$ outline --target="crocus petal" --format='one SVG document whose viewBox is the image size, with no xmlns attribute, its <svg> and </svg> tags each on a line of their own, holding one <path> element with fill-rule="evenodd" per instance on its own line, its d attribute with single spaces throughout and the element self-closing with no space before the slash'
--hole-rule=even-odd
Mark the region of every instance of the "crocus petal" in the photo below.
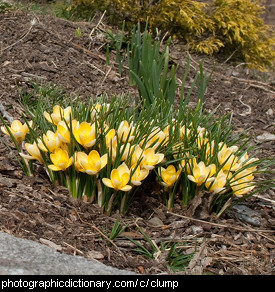
<svg viewBox="0 0 275 292">
<path fill-rule="evenodd" d="M 213 176 L 215 174 L 216 170 L 216 165 L 214 164 L 209 165 L 208 167 L 210 170 L 209 177 Z"/>
<path fill-rule="evenodd" d="M 99 172 L 98 171 L 94 171 L 89 169 L 86 169 L 85 172 L 90 175 L 95 175 Z"/>
<path fill-rule="evenodd" d="M 20 131 L 13 133 L 13 135 L 16 140 L 16 141 L 20 143 L 21 142 L 25 139 L 25 133 L 24 133 Z"/>
<path fill-rule="evenodd" d="M 190 175 L 186 176 L 188 177 L 188 179 L 196 183 L 197 182 L 195 178 L 193 177 L 195 176 Z"/>
<path fill-rule="evenodd" d="M 119 190 L 126 192 L 131 190 L 132 188 L 132 186 L 128 185 L 126 185 Z"/>
<path fill-rule="evenodd" d="M 117 169 L 113 169 L 111 172 L 111 181 L 115 180 L 119 180 L 120 179 L 120 175 L 118 170 Z"/>
<path fill-rule="evenodd" d="M 164 157 L 164 154 L 162 153 L 157 153 L 156 156 L 158 157 L 158 161 L 157 164 L 163 161 Z"/>
<path fill-rule="evenodd" d="M 112 183 L 113 185 L 116 190 L 119 190 L 121 188 L 122 184 L 120 180 L 114 179 L 113 178 Z"/>
<path fill-rule="evenodd" d="M 66 166 L 66 168 L 70 167 L 73 163 L 74 162 L 74 158 L 72 157 L 70 157 L 68 162 Z"/>
<path fill-rule="evenodd" d="M 200 177 L 201 171 L 198 165 L 196 165 L 193 169 L 192 173 L 193 171 L 193 177 L 196 178 L 197 178 L 199 175 Z"/>
<path fill-rule="evenodd" d="M 142 165 L 142 167 L 148 170 L 149 170 L 149 171 L 154 169 L 154 166 L 150 165 Z"/>
<path fill-rule="evenodd" d="M 114 188 L 114 187 L 110 179 L 106 178 L 103 178 L 102 181 L 104 184 L 105 185 L 110 188 Z"/>
<path fill-rule="evenodd" d="M 129 175 L 130 171 L 126 164 L 124 163 L 120 165 L 117 169 L 118 171 L 120 176 L 125 173 L 128 173 Z"/>
<path fill-rule="evenodd" d="M 89 148 L 90 148 L 95 145 L 96 141 L 96 139 L 92 140 L 91 142 L 83 144 L 84 147 Z"/>
<path fill-rule="evenodd" d="M 197 184 L 200 185 L 204 183 L 207 178 L 207 175 L 202 175 L 198 177 L 197 180 Z"/>
<path fill-rule="evenodd" d="M 13 122 L 12 120 L 11 127 L 12 131 L 16 132 L 21 130 L 22 126 L 23 126 L 21 122 L 18 120 L 14 120 Z"/>
<path fill-rule="evenodd" d="M 131 183 L 136 186 L 140 186 L 142 184 L 141 181 L 137 181 L 131 180 Z"/>
<path fill-rule="evenodd" d="M 29 143 L 25 143 L 25 148 L 29 154 L 40 162 L 40 163 L 44 163 L 44 162 L 39 149 L 37 145 L 35 144 L 37 143 L 31 144 Z"/>
<path fill-rule="evenodd" d="M 53 165 L 48 165 L 49 168 L 53 171 L 58 171 L 63 170 L 57 166 Z"/>
<path fill-rule="evenodd" d="M 29 160 L 35 160 L 36 158 L 32 156 L 28 155 L 25 154 L 20 152 L 19 155 L 23 158 Z"/>
<path fill-rule="evenodd" d="M 89 153 L 88 158 L 88 162 L 92 164 L 93 164 L 97 163 L 100 159 L 100 155 L 99 154 L 96 150 L 93 150 Z"/>
<path fill-rule="evenodd" d="M 101 170 L 103 168 L 107 165 L 108 161 L 108 154 L 107 153 L 103 155 L 100 159 L 101 165 Z"/>
<path fill-rule="evenodd" d="M 44 116 L 48 122 L 53 123 L 52 119 L 49 113 L 45 111 L 44 110 L 44 114 L 43 112 Z"/>
<path fill-rule="evenodd" d="M 1 126 L 1 130 L 4 134 L 9 135 L 9 133 L 4 126 Z"/>
<path fill-rule="evenodd" d="M 122 174 L 120 179 L 121 179 L 122 184 L 125 185 L 128 183 L 130 177 L 129 173 L 125 173 L 123 174 Z"/>
<path fill-rule="evenodd" d="M 161 184 L 162 185 L 167 188 L 171 187 L 166 183 L 162 181 Z"/>
<path fill-rule="evenodd" d="M 25 124 L 21 127 L 21 131 L 26 134 L 29 132 L 29 128 L 27 124 L 28 123 L 23 123 Z M 29 123 L 30 128 L 31 127 L 32 127 L 33 122 L 31 120 Z"/>
</svg>

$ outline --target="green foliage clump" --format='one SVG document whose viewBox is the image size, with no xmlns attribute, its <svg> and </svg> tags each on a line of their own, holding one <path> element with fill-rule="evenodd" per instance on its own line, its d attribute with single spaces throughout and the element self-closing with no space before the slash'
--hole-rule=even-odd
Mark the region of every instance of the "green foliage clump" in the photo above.
<svg viewBox="0 0 275 292">
<path fill-rule="evenodd" d="M 191 0 L 184 1 L 180 0 L 145 1 L 133 0 L 72 0 L 68 10 L 77 13 L 83 17 L 86 11 L 90 14 L 97 11 L 106 11 L 110 20 L 121 21 L 125 20 L 130 24 L 138 22 L 145 23 L 148 18 L 149 22 L 151 28 L 164 32 L 169 31 L 170 35 L 178 38 L 184 41 L 189 49 L 195 52 L 210 55 L 217 53 L 222 53 L 228 56 L 232 56 L 236 59 L 244 61 L 250 67 L 265 71 L 274 64 L 275 58 L 275 34 L 271 27 L 265 24 L 261 16 L 265 10 L 261 0 L 215 0 L 204 3 L 199 1 Z"/>
<path fill-rule="evenodd" d="M 255 175 L 268 172 L 268 168 L 275 165 L 274 159 L 258 159 L 255 152 L 250 154 L 256 148 L 248 146 L 251 139 L 243 133 L 233 135 L 230 116 L 225 116 L 218 119 L 214 118 L 215 110 L 206 114 L 203 110 L 205 91 L 211 76 L 207 76 L 201 67 L 186 95 L 184 91 L 185 81 L 189 71 L 190 62 L 188 60 L 181 87 L 179 108 L 174 107 L 174 98 L 177 87 L 174 67 L 168 68 L 169 56 L 169 43 L 161 54 L 159 41 L 154 41 L 151 34 L 146 30 L 142 33 L 138 25 L 133 31 L 131 41 L 127 49 L 131 80 L 139 89 L 140 101 L 133 102 L 133 97 L 115 96 L 108 103 L 107 96 L 102 96 L 95 100 L 91 99 L 86 103 L 79 100 L 66 101 L 61 91 L 55 88 L 34 86 L 35 92 L 22 98 L 22 104 L 25 108 L 24 124 L 19 120 L 13 120 L 9 125 L 0 113 L 0 120 L 4 125 L 0 128 L 3 134 L 10 137 L 18 153 L 17 158 L 26 175 L 34 175 L 38 163 L 42 166 L 53 184 L 66 186 L 73 197 L 97 203 L 103 212 L 110 215 L 114 209 L 124 213 L 142 184 L 148 187 L 156 180 L 164 189 L 160 193 L 168 209 L 172 210 L 176 201 L 184 207 L 197 208 L 195 201 L 206 200 L 209 212 L 216 212 L 218 217 L 231 206 L 253 194 L 275 186 L 275 180 L 254 180 Z M 197 105 L 195 109 L 189 108 L 189 97 L 194 88 L 197 89 Z M 117 223 L 110 234 L 110 238 L 115 238 L 123 228 Z M 140 251 L 154 257 L 154 246 L 150 245 L 152 252 L 140 245 Z M 175 258 L 181 262 L 176 253 L 170 256 L 173 266 Z M 9 144 L 3 140 L 7 147 L 13 151 Z M 116 45 L 117 50 L 122 46 Z"/>
</svg>

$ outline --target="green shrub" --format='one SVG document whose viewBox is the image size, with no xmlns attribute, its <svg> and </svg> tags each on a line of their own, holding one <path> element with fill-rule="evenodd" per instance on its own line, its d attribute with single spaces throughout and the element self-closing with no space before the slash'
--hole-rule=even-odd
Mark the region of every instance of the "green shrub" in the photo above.
<svg viewBox="0 0 275 292">
<path fill-rule="evenodd" d="M 114 19 L 116 23 L 119 18 L 121 22 L 125 20 L 129 23 L 135 23 L 138 21 L 145 23 L 148 16 L 150 27 L 153 29 L 157 28 L 163 32 L 169 31 L 170 35 L 178 38 L 184 41 L 189 49 L 195 52 L 211 55 L 220 52 L 228 56 L 233 54 L 235 59 L 242 60 L 250 67 L 265 71 L 272 66 L 275 60 L 275 34 L 271 27 L 265 24 L 261 17 L 264 11 L 264 6 L 261 5 L 262 1 L 256 0 L 214 0 L 207 3 L 191 0 L 181 1 L 183 0 L 142 1 L 143 5 L 137 0 L 72 0 L 71 5 L 68 9 L 72 11 L 82 11 L 81 17 L 84 11 L 106 11 L 111 21 Z"/>
</svg>

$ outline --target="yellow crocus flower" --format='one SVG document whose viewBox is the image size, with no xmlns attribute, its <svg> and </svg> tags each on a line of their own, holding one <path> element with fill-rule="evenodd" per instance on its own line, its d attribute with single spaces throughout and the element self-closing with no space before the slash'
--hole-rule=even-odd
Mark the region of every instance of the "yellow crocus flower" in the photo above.
<svg viewBox="0 0 275 292">
<path fill-rule="evenodd" d="M 146 144 L 144 148 L 143 145 L 144 147 L 143 142 L 144 144 L 145 140 L 142 140 L 140 144 L 143 148 L 147 149 L 151 147 L 152 148 L 156 149 L 161 143 L 164 143 L 167 138 L 167 136 L 164 131 L 161 130 L 160 127 L 154 127 L 151 134 L 149 134 L 149 136 L 147 140 L 146 139 Z M 167 128 L 166 131 L 167 133 Z M 169 132 L 168 133 L 169 135 Z"/>
<path fill-rule="evenodd" d="M 158 170 L 158 172 L 163 181 L 161 183 L 163 186 L 168 187 L 172 187 L 174 184 L 178 179 L 181 172 L 181 169 L 180 169 L 177 171 L 175 167 L 176 166 L 170 165 L 165 169 L 164 167 L 160 167 Z"/>
<path fill-rule="evenodd" d="M 121 145 L 120 149 L 120 153 L 122 153 L 121 161 L 125 161 L 127 158 L 129 154 L 132 150 L 132 147 L 130 143 L 128 143 L 125 145 L 126 144 Z"/>
<path fill-rule="evenodd" d="M 66 143 L 70 143 L 71 136 L 70 131 L 67 125 L 64 121 L 60 121 L 57 126 L 57 132 L 58 138 L 59 138 L 61 142 Z"/>
<path fill-rule="evenodd" d="M 51 114 L 47 113 L 49 112 L 44 111 L 44 116 L 48 122 L 52 123 L 56 125 L 64 118 L 67 121 L 65 122 L 69 122 L 72 109 L 71 110 L 71 106 L 68 107 L 64 109 L 58 105 L 55 105 L 53 108 L 53 113 Z"/>
<path fill-rule="evenodd" d="M 188 175 L 188 179 L 194 182 L 199 186 L 203 184 L 206 180 L 208 178 L 212 176 L 215 172 L 216 167 L 215 165 L 205 166 L 205 163 L 202 161 L 201 160 L 198 164 L 193 167 L 192 171 L 193 175 Z"/>
<path fill-rule="evenodd" d="M 205 185 L 208 190 L 208 191 L 218 193 L 224 190 L 225 189 L 224 187 L 226 183 L 227 179 L 227 175 L 221 170 L 217 175 L 216 177 L 211 177 L 206 180 Z"/>
<path fill-rule="evenodd" d="M 164 158 L 164 154 L 160 153 L 155 153 L 155 149 L 153 148 L 149 148 L 145 150 L 144 151 L 142 155 L 143 156 L 140 166 L 149 170 L 152 170 L 155 166 L 156 165 L 161 162 Z"/>
<path fill-rule="evenodd" d="M 212 142 L 208 142 L 206 145 L 206 153 L 205 153 L 208 158 L 211 158 L 213 156 L 215 147 L 215 141 L 210 141 Z"/>
<path fill-rule="evenodd" d="M 53 164 L 50 164 L 48 167 L 53 171 L 61 171 L 59 170 L 65 171 L 68 167 L 72 165 L 73 161 L 73 157 L 69 157 L 68 153 L 67 151 L 60 148 L 57 148 L 50 156 L 51 160 Z"/>
<path fill-rule="evenodd" d="M 115 134 L 115 130 L 113 129 L 111 129 L 106 135 L 105 137 L 106 145 L 108 149 L 110 157 L 111 155 L 112 157 L 112 162 L 113 164 L 116 158 L 117 150 L 118 141 L 117 143 L 117 136 Z"/>
<path fill-rule="evenodd" d="M 76 170 L 76 171 L 81 172 L 85 172 L 85 168 L 82 166 L 81 161 L 82 160 L 86 160 L 88 159 L 88 155 L 84 152 L 75 152 L 74 157 L 74 166 Z"/>
<path fill-rule="evenodd" d="M 135 145 L 133 145 L 133 149 L 134 149 L 132 153 L 131 162 L 132 165 L 136 165 L 141 158 L 143 153 L 143 149 L 137 144 Z M 132 152 L 132 149 L 131 150 Z"/>
<path fill-rule="evenodd" d="M 126 141 L 131 142 L 135 137 L 133 135 L 135 128 L 132 121 L 130 125 L 129 125 L 128 121 L 125 120 L 121 122 L 117 131 L 119 141 L 120 140 L 122 139 L 122 142 L 125 143 Z M 129 136 L 129 138 L 127 137 Z M 128 141 L 127 139 L 128 138 Z"/>
<path fill-rule="evenodd" d="M 112 147 L 113 141 L 114 141 L 116 132 L 115 129 L 110 129 L 105 136 L 105 138 L 106 144 L 108 148 L 111 147 Z"/>
<path fill-rule="evenodd" d="M 242 197 L 242 196 L 255 188 L 255 186 L 251 185 L 251 181 L 249 178 L 245 177 L 242 178 L 234 180 L 230 185 L 231 187 L 234 195 L 238 197 Z"/>
<path fill-rule="evenodd" d="M 185 127 L 185 125 L 181 127 L 180 130 L 180 139 L 183 140 L 184 140 L 184 138 L 189 136 L 190 132 L 191 132 L 190 129 Z"/>
<path fill-rule="evenodd" d="M 242 166 L 246 166 L 248 168 L 246 168 L 249 172 L 253 172 L 257 167 L 257 165 L 254 165 L 249 167 L 249 165 L 254 163 L 255 162 L 259 160 L 258 158 L 249 158 L 247 152 L 240 158 L 239 157 L 238 163 L 242 165 Z"/>
<path fill-rule="evenodd" d="M 25 138 L 26 134 L 30 131 L 29 130 L 27 123 L 22 124 L 19 120 L 16 120 L 12 121 L 10 128 L 9 126 L 8 128 L 13 136 L 17 142 L 18 143 L 22 143 Z M 5 126 L 2 126 L 1 129 L 2 132 L 7 135 L 10 135 L 9 131 L 7 130 Z M 30 128 L 31 126 L 32 128 L 33 123 L 31 120 L 29 123 Z"/>
<path fill-rule="evenodd" d="M 218 160 L 220 164 L 220 165 L 224 165 L 222 167 L 223 170 L 230 171 L 234 171 L 238 170 L 241 166 L 241 165 L 238 161 L 238 157 L 233 154 L 237 151 L 237 146 L 227 147 L 226 144 L 222 144 L 224 145 L 220 146 L 220 150 L 218 153 Z"/>
<path fill-rule="evenodd" d="M 234 178 L 236 180 L 240 179 L 245 178 L 249 181 L 252 181 L 254 178 L 253 174 L 253 170 L 250 170 L 249 168 L 245 168 L 247 169 L 244 169 L 236 174 Z"/>
<path fill-rule="evenodd" d="M 82 154 L 80 158 L 79 157 L 79 162 L 82 167 L 87 174 L 92 175 L 96 175 L 100 170 L 106 166 L 108 159 L 108 154 L 104 154 L 101 158 L 99 154 L 96 150 L 93 150 L 86 156 Z"/>
<path fill-rule="evenodd" d="M 124 163 L 122 163 L 117 169 L 113 169 L 111 172 L 111 179 L 105 178 L 102 179 L 102 181 L 106 186 L 110 188 L 114 188 L 117 191 L 130 191 L 132 188 L 132 186 L 128 185 L 128 183 L 130 179 L 130 171 L 126 164 Z"/>
<path fill-rule="evenodd" d="M 26 142 L 24 146 L 26 150 L 30 155 L 22 154 L 24 153 L 19 153 L 21 157 L 22 157 L 29 160 L 38 160 L 42 165 L 44 162 L 44 161 L 41 155 L 41 154 L 40 150 L 35 142 L 33 144 L 27 143 Z"/>
<path fill-rule="evenodd" d="M 43 143 L 41 139 L 38 140 L 38 146 L 42 151 L 47 152 L 48 150 L 51 152 L 53 152 L 55 149 L 60 147 L 61 145 L 61 141 L 59 140 L 57 132 L 55 133 L 49 130 L 45 133 L 47 134 L 43 134 Z"/>
<path fill-rule="evenodd" d="M 96 104 L 91 107 L 91 120 L 93 121 L 97 113 L 101 112 L 99 111 L 107 112 L 109 110 L 110 104 L 104 103 L 101 104 L 99 103 Z"/>
<path fill-rule="evenodd" d="M 183 168 L 186 168 L 187 174 L 191 175 L 192 171 L 193 168 L 197 165 L 197 161 L 195 157 L 192 158 L 190 158 L 187 162 L 186 159 L 181 160 L 180 166 Z M 188 152 L 187 155 L 189 155 Z"/>
<path fill-rule="evenodd" d="M 96 141 L 96 127 L 94 122 L 92 125 L 90 123 L 83 121 L 85 122 L 79 123 L 74 127 L 73 132 L 75 138 L 79 144 L 80 144 L 87 149 L 90 148 L 95 145 Z"/>
<path fill-rule="evenodd" d="M 149 174 L 149 170 L 144 168 L 142 169 L 141 170 L 140 166 L 133 165 L 131 168 L 132 173 L 131 176 L 131 184 L 137 186 L 141 185 L 141 181 L 145 179 Z"/>
</svg>

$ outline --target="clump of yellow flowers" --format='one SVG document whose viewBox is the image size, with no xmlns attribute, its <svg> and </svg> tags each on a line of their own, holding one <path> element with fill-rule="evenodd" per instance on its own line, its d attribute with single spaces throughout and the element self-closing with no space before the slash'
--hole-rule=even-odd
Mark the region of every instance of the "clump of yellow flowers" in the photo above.
<svg viewBox="0 0 275 292">
<path fill-rule="evenodd" d="M 25 120 L 24 124 L 17 120 L 13 121 L 10 126 L 5 123 L 0 129 L 3 133 L 12 137 L 14 142 L 20 150 L 20 156 L 27 165 L 31 176 L 34 168 L 28 165 L 35 162 L 44 166 L 51 182 L 65 185 L 73 196 L 88 201 L 97 203 L 106 214 L 111 214 L 113 209 L 118 208 L 121 212 L 125 212 L 133 195 L 142 184 L 156 180 L 162 185 L 167 207 L 171 209 L 177 199 L 184 206 L 200 191 L 214 194 L 215 198 L 214 202 L 242 197 L 250 193 L 256 186 L 254 178 L 259 162 L 258 158 L 250 157 L 243 146 L 238 147 L 229 140 L 225 142 L 221 138 L 221 132 L 217 132 L 215 127 L 207 129 L 195 119 L 182 119 L 176 115 L 171 119 L 162 118 L 157 107 L 154 112 L 142 109 L 137 116 L 137 111 L 121 100 L 115 99 L 110 104 L 102 101 L 86 106 L 79 107 L 54 105 L 52 112 L 44 111 L 43 130 L 32 122 Z M 29 141 L 24 141 L 27 136 Z"/>
</svg>

